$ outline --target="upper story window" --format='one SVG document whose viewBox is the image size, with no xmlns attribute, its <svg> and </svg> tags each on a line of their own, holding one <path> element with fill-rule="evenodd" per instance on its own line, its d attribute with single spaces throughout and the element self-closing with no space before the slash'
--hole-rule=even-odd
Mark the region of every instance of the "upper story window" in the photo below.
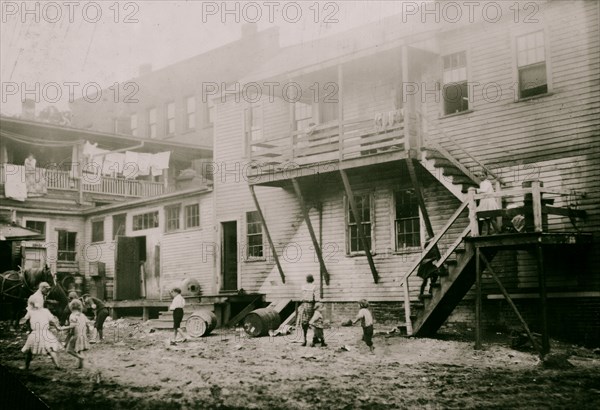
<svg viewBox="0 0 600 410">
<path fill-rule="evenodd" d="M 396 250 L 400 250 L 413 247 L 420 247 L 421 243 L 421 227 L 418 202 L 414 190 L 410 189 L 398 191 L 394 193 L 395 207 L 395 222 Z"/>
<path fill-rule="evenodd" d="M 263 253 L 263 240 L 262 225 L 258 211 L 246 212 L 246 221 L 248 250 L 247 254 L 248 258 L 262 258 L 264 254 Z"/>
<path fill-rule="evenodd" d="M 328 122 L 337 121 L 339 117 L 339 102 L 335 101 L 326 101 L 328 100 L 320 102 L 319 107 L 319 112 L 320 116 L 319 121 L 322 125 Z"/>
<path fill-rule="evenodd" d="M 166 134 L 169 135 L 175 134 L 175 103 L 173 102 L 169 102 L 166 106 Z"/>
<path fill-rule="evenodd" d="M 185 227 L 186 229 L 200 226 L 199 204 L 194 204 L 185 206 L 185 212 L 184 216 L 185 220 Z"/>
<path fill-rule="evenodd" d="M 263 138 L 263 115 L 262 106 L 257 105 L 253 105 L 245 109 L 245 120 L 247 140 L 251 142 L 258 141 Z"/>
<path fill-rule="evenodd" d="M 372 199 L 370 194 L 366 192 L 366 194 L 354 195 L 354 199 L 360 215 L 363 229 L 369 248 L 372 249 L 372 222 L 373 218 Z M 365 250 L 358 234 L 358 224 L 357 224 L 349 201 L 347 201 L 346 209 L 347 237 L 347 249 L 348 253 L 360 252 Z"/>
<path fill-rule="evenodd" d="M 205 107 L 206 109 L 206 113 L 205 118 L 207 127 L 208 126 L 212 126 L 214 123 L 214 117 L 215 107 L 214 103 L 212 99 L 208 99 Z"/>
<path fill-rule="evenodd" d="M 180 214 L 181 206 L 178 204 L 174 205 L 165 207 L 165 214 L 166 232 L 170 232 L 175 231 L 180 229 Z"/>
<path fill-rule="evenodd" d="M 134 136 L 137 136 L 138 134 L 138 118 L 137 114 L 132 114 L 130 117 L 130 134 Z"/>
<path fill-rule="evenodd" d="M 150 108 L 148 111 L 148 137 L 151 138 L 156 138 L 157 134 L 157 123 L 156 108 Z"/>
<path fill-rule="evenodd" d="M 92 242 L 103 242 L 104 240 L 104 219 L 93 221 L 92 220 L 91 227 L 91 238 Z"/>
<path fill-rule="evenodd" d="M 196 125 L 196 101 L 195 96 L 191 96 L 186 98 L 186 130 L 191 130 L 195 129 Z"/>
<path fill-rule="evenodd" d="M 158 211 L 146 213 L 145 214 L 137 215 L 133 216 L 133 231 L 142 230 L 156 228 L 159 226 Z"/>
<path fill-rule="evenodd" d="M 516 39 L 517 62 L 519 89 L 519 98 L 525 98 L 547 93 L 548 88 L 544 32 L 539 31 L 519 36 Z"/>
<path fill-rule="evenodd" d="M 63 230 L 58 230 L 58 261 L 76 261 L 76 253 L 77 242 L 76 238 L 77 236 L 77 232 L 71 232 Z"/>
<path fill-rule="evenodd" d="M 460 112 L 466 111 L 470 108 L 468 104 L 469 100 L 467 81 L 467 73 L 466 52 L 463 51 L 447 55 L 443 57 L 443 85 L 442 94 L 444 106 L 444 115 L 448 115 Z"/>
<path fill-rule="evenodd" d="M 301 102 L 294 102 L 294 129 L 299 131 L 308 128 L 310 124 L 314 122 L 313 117 L 313 106 L 309 102 L 309 104 Z"/>
<path fill-rule="evenodd" d="M 118 214 L 113 216 L 113 240 L 114 238 L 115 240 L 116 236 L 124 236 L 126 233 L 126 214 Z"/>
<path fill-rule="evenodd" d="M 25 223 L 26 228 L 31 229 L 38 232 L 43 235 L 47 234 L 46 233 L 46 221 L 28 220 Z"/>
</svg>

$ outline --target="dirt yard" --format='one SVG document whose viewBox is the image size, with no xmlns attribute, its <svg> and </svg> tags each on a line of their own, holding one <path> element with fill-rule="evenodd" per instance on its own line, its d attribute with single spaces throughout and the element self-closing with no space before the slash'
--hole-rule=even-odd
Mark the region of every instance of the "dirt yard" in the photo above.
<svg viewBox="0 0 600 410">
<path fill-rule="evenodd" d="M 249 339 L 234 330 L 217 330 L 211 336 L 172 346 L 168 345 L 169 333 L 162 331 L 152 332 L 137 320 L 123 319 L 110 323 L 104 343 L 92 345 L 86 369 L 76 370 L 76 360 L 63 352 L 59 356 L 64 370 L 55 370 L 48 357 L 36 357 L 29 372 L 19 369 L 23 364 L 21 350 L 26 335 L 12 332 L 3 327 L 0 334 L 0 362 L 8 372 L 36 394 L 51 408 L 125 408 L 129 409 L 230 408 L 280 409 L 489 408 L 545 408 L 600 409 L 600 355 L 594 351 L 553 342 L 553 351 L 574 366 L 563 370 L 545 368 L 534 353 L 511 350 L 505 342 L 486 343 L 484 350 L 474 351 L 472 343 L 447 336 L 442 339 L 414 339 L 384 334 L 389 327 L 376 327 L 375 354 L 371 355 L 360 340 L 360 327 L 330 329 L 326 331 L 327 348 L 301 346 L 292 335 L 272 338 Z"/>
</svg>

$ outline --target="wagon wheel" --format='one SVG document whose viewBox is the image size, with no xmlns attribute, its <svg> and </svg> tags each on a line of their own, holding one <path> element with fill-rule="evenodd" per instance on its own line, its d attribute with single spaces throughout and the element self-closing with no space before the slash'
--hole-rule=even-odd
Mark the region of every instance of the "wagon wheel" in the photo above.
<svg viewBox="0 0 600 410">
<path fill-rule="evenodd" d="M 65 293 L 69 294 L 68 293 L 75 290 L 75 286 L 73 286 L 75 282 L 74 278 L 70 275 L 66 275 L 60 282 L 60 284 L 65 292 Z"/>
</svg>

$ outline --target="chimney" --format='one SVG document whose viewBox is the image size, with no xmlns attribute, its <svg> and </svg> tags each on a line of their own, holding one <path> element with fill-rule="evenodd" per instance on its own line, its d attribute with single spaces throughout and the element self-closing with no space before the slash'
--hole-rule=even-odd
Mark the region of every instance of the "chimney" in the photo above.
<svg viewBox="0 0 600 410">
<path fill-rule="evenodd" d="M 246 23 L 241 26 L 241 38 L 244 39 L 254 36 L 258 31 L 258 28 L 256 23 Z"/>
<path fill-rule="evenodd" d="M 146 63 L 139 66 L 139 75 L 140 77 L 149 73 L 152 72 L 152 64 L 148 63 Z"/>
<path fill-rule="evenodd" d="M 35 100 L 31 99 L 25 99 L 22 103 L 22 110 L 21 117 L 24 119 L 34 120 L 35 119 L 36 111 L 36 104 Z"/>
</svg>

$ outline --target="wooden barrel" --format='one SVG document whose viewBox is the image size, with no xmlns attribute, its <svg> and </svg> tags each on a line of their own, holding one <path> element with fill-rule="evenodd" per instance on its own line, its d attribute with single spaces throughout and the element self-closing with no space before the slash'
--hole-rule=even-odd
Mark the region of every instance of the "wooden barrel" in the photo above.
<svg viewBox="0 0 600 410">
<path fill-rule="evenodd" d="M 195 337 L 208 336 L 216 327 L 217 323 L 217 319 L 216 315 L 212 312 L 207 310 L 200 310 L 192 313 L 185 323 L 186 331 L 190 336 Z"/>
<path fill-rule="evenodd" d="M 268 335 L 270 330 L 275 330 L 280 326 L 281 322 L 280 315 L 276 310 L 268 308 L 262 308 L 253 311 L 244 318 L 244 329 L 249 336 L 256 337 Z"/>
</svg>

